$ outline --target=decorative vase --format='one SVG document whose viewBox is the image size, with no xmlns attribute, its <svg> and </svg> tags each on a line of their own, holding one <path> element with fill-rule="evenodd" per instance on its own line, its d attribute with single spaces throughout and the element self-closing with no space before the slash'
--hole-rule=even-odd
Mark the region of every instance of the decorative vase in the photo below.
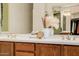
<svg viewBox="0 0 79 59">
<path fill-rule="evenodd" d="M 51 28 L 45 28 L 43 29 L 44 37 L 45 38 L 50 38 L 54 33 L 53 29 Z"/>
</svg>

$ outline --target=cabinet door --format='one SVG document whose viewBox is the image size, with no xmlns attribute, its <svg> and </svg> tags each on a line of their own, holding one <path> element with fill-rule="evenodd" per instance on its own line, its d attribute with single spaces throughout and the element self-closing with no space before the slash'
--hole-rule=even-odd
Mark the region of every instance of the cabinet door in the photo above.
<svg viewBox="0 0 79 59">
<path fill-rule="evenodd" d="M 79 46 L 64 46 L 64 56 L 79 56 Z"/>
<path fill-rule="evenodd" d="M 58 45 L 53 45 L 41 44 L 36 44 L 36 55 L 39 56 L 59 56 L 60 54 L 60 46 Z"/>
<path fill-rule="evenodd" d="M 0 42 L 0 56 L 9 56 L 13 55 L 13 43 L 7 42 Z"/>
<path fill-rule="evenodd" d="M 17 50 L 24 51 L 29 51 L 33 52 L 34 50 L 34 44 L 30 43 L 15 43 L 15 51 L 19 51 Z"/>
<path fill-rule="evenodd" d="M 34 56 L 34 44 L 30 43 L 15 43 L 15 55 L 18 56 Z"/>
</svg>

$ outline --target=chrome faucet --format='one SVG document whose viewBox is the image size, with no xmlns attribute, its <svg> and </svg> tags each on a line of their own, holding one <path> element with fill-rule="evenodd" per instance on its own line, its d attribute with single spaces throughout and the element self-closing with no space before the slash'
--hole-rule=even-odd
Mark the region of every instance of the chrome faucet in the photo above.
<svg viewBox="0 0 79 59">
<path fill-rule="evenodd" d="M 67 38 L 67 40 L 70 40 L 70 35 L 68 35 Z"/>
</svg>

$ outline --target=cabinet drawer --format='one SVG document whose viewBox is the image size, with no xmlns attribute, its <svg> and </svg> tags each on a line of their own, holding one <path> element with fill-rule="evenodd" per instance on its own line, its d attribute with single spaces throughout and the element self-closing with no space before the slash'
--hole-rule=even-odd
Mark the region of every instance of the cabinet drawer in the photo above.
<svg viewBox="0 0 79 59">
<path fill-rule="evenodd" d="M 19 50 L 22 51 L 34 51 L 34 44 L 28 43 L 15 43 L 15 51 Z"/>
<path fill-rule="evenodd" d="M 16 56 L 34 56 L 34 53 L 24 52 L 16 52 Z"/>
<path fill-rule="evenodd" d="M 13 56 L 14 55 L 14 51 L 13 53 L 14 50 L 14 46 L 13 48 L 14 44 L 11 42 L 0 42 L 0 56 Z"/>
</svg>

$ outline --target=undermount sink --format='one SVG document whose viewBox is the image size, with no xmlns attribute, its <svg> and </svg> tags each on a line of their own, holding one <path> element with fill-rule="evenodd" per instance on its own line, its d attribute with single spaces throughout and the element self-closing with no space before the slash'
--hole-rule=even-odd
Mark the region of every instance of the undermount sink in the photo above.
<svg viewBox="0 0 79 59">
<path fill-rule="evenodd" d="M 5 33 L 1 33 L 0 35 L 0 39 L 15 39 L 16 37 L 16 35 L 14 34 Z"/>
<path fill-rule="evenodd" d="M 19 39 L 20 40 L 24 40 L 22 39 L 26 40 L 29 40 L 33 38 L 36 38 L 36 36 L 29 34 L 17 34 L 16 37 L 17 41 Z"/>
<path fill-rule="evenodd" d="M 75 35 L 64 35 L 63 38 L 64 41 L 79 41 L 79 36 Z"/>
<path fill-rule="evenodd" d="M 6 34 L 0 34 L 0 39 L 8 39 L 8 35 Z"/>
<path fill-rule="evenodd" d="M 29 34 L 0 34 L 0 39 L 9 39 L 13 40 L 11 39 L 22 40 L 27 40 L 36 38 L 36 36 Z"/>
</svg>

